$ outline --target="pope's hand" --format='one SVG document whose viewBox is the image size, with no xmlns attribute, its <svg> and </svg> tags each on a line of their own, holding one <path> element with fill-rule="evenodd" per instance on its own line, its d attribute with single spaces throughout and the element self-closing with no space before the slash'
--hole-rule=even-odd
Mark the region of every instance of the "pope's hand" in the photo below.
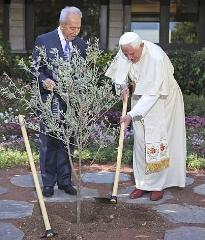
<svg viewBox="0 0 205 240">
<path fill-rule="evenodd" d="M 43 88 L 46 90 L 50 90 L 51 92 L 56 85 L 54 81 L 48 78 L 44 80 L 43 83 Z"/>
<path fill-rule="evenodd" d="M 129 126 L 132 120 L 132 119 L 131 115 L 128 114 L 126 115 L 125 116 L 121 118 L 121 124 L 123 121 L 125 125 L 125 129 Z"/>
</svg>

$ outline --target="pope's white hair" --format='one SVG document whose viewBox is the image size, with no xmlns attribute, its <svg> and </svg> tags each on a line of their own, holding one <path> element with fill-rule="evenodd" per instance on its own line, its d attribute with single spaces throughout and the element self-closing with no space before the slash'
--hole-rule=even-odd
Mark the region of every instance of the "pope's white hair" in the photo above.
<svg viewBox="0 0 205 240">
<path fill-rule="evenodd" d="M 122 47 L 128 45 L 134 47 L 140 46 L 141 42 L 142 44 L 142 40 L 141 38 L 137 33 L 133 32 L 127 32 L 125 33 L 120 37 L 119 42 L 119 46 Z"/>
<path fill-rule="evenodd" d="M 67 18 L 69 15 L 69 14 L 73 14 L 72 13 L 80 15 L 81 19 L 82 17 L 82 13 L 79 8 L 73 6 L 71 7 L 66 6 L 66 7 L 61 10 L 59 21 L 61 22 L 65 22 Z"/>
</svg>

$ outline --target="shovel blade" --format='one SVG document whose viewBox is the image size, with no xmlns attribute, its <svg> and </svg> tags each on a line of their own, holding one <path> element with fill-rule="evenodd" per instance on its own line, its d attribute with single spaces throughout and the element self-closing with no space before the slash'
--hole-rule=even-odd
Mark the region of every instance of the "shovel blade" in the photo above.
<svg viewBox="0 0 205 240">
<path fill-rule="evenodd" d="M 111 196 L 107 197 L 97 197 L 93 198 L 98 202 L 100 203 L 111 204 L 116 204 L 117 202 L 117 197 L 115 196 Z"/>
</svg>

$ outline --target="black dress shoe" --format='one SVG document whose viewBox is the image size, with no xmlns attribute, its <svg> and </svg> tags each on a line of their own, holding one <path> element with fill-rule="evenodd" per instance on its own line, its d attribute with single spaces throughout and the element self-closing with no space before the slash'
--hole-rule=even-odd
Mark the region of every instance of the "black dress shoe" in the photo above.
<svg viewBox="0 0 205 240">
<path fill-rule="evenodd" d="M 43 190 L 42 192 L 45 197 L 49 197 L 53 196 L 54 192 L 54 188 L 49 186 L 45 186 L 44 185 Z"/>
<path fill-rule="evenodd" d="M 72 195 L 77 195 L 77 190 L 71 185 L 63 185 L 65 186 L 60 185 L 59 184 L 58 189 L 63 190 L 64 190 L 65 193 Z"/>
</svg>

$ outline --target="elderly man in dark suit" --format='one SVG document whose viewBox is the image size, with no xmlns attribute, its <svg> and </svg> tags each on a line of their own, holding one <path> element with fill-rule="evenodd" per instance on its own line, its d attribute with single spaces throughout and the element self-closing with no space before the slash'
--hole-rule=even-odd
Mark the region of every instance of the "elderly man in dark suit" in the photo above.
<svg viewBox="0 0 205 240">
<path fill-rule="evenodd" d="M 51 197 L 54 193 L 54 186 L 57 182 L 59 189 L 63 190 L 67 193 L 72 195 L 76 195 L 76 189 L 72 186 L 71 179 L 71 169 L 70 164 L 68 160 L 68 155 L 64 145 L 61 141 L 46 135 L 40 132 L 40 165 L 43 184 L 43 195 L 46 197 Z M 53 31 L 43 34 L 37 37 L 33 53 L 33 57 L 34 61 L 38 58 L 38 54 L 35 46 L 45 47 L 48 59 L 52 58 L 51 48 L 55 48 L 58 49 L 59 56 L 64 58 L 66 60 L 69 58 L 70 51 L 74 46 L 78 48 L 80 52 L 81 56 L 85 57 L 86 48 L 86 44 L 78 35 L 80 31 L 82 14 L 79 8 L 73 7 L 65 7 L 61 12 L 59 22 L 59 27 Z M 39 78 L 38 78 L 40 89 L 42 99 L 45 100 L 53 87 L 57 84 L 51 70 L 49 70 L 42 62 L 39 69 Z M 60 110 L 66 111 L 65 103 L 57 95 Z M 42 131 L 47 127 L 41 124 L 41 129 Z"/>
</svg>

